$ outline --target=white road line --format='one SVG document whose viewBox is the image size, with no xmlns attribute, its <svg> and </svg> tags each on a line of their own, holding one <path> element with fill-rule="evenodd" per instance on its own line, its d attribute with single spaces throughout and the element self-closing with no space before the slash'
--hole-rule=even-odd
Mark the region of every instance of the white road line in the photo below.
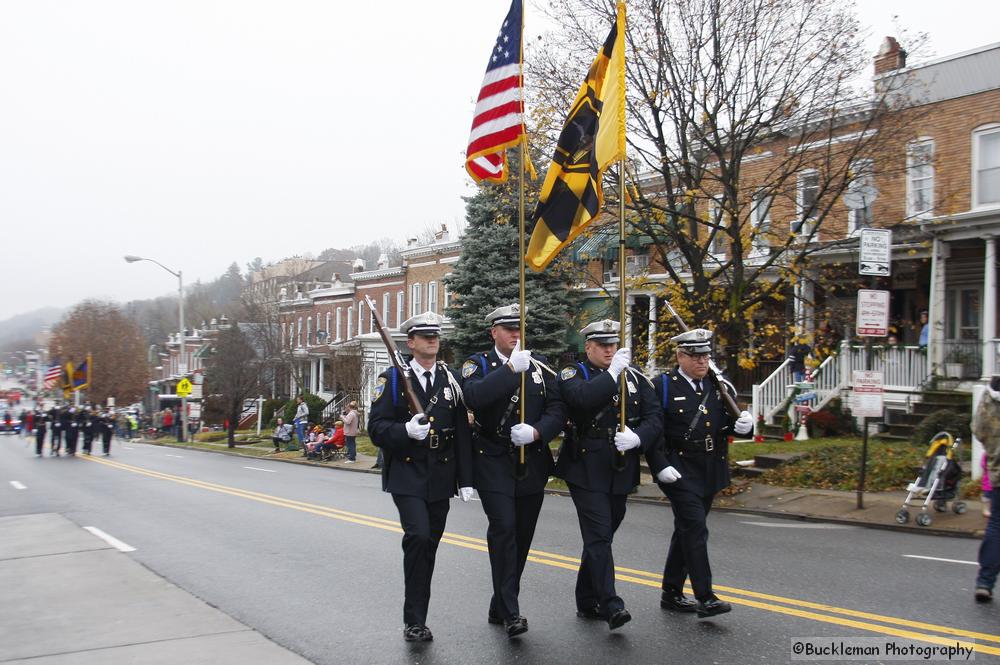
<svg viewBox="0 0 1000 665">
<path fill-rule="evenodd" d="M 97 528 L 92 526 L 84 526 L 83 528 L 106 542 L 113 547 L 123 552 L 128 552 L 135 551 L 135 548 L 119 540 Z"/>
<path fill-rule="evenodd" d="M 167 457 L 179 458 L 183 458 L 183 456 L 170 454 L 166 454 Z"/>
<path fill-rule="evenodd" d="M 253 470 L 265 472 L 276 473 L 276 471 L 274 470 L 259 468 L 257 467 L 245 466 L 242 468 Z"/>
<path fill-rule="evenodd" d="M 979 566 L 978 562 L 974 561 L 961 560 L 928 556 L 914 555 L 902 555 L 903 557 L 936 561 L 972 565 Z"/>
<path fill-rule="evenodd" d="M 121 447 L 126 450 L 134 450 L 134 448 L 132 447 L 122 445 Z"/>
<path fill-rule="evenodd" d="M 746 521 L 742 521 L 743 524 L 766 527 L 777 528 L 819 529 L 829 529 L 833 530 L 858 528 L 850 525 L 827 524 L 809 523 L 777 523 Z"/>
<path fill-rule="evenodd" d="M 18 481 L 14 480 L 16 481 L 10 481 L 10 483 L 14 488 L 18 490 L 22 490 L 26 489 L 26 486 Z"/>
</svg>

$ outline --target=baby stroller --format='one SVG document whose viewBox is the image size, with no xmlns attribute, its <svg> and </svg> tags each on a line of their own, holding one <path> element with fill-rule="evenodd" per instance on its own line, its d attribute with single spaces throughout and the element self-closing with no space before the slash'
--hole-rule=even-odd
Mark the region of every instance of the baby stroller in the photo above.
<svg viewBox="0 0 1000 665">
<path fill-rule="evenodd" d="M 921 511 L 914 520 L 919 526 L 929 526 L 932 522 L 931 516 L 927 511 L 928 505 L 932 504 L 936 512 L 947 512 L 948 502 L 952 502 L 951 509 L 956 514 L 964 514 L 968 506 L 962 501 L 956 501 L 959 481 L 962 475 L 962 469 L 957 459 L 961 444 L 961 438 L 955 439 L 947 432 L 939 432 L 932 439 L 926 454 L 926 460 L 919 476 L 907 486 L 908 494 L 895 518 L 897 523 L 904 524 L 909 521 L 910 515 L 908 508 L 912 499 L 926 497 L 921 505 Z"/>
</svg>

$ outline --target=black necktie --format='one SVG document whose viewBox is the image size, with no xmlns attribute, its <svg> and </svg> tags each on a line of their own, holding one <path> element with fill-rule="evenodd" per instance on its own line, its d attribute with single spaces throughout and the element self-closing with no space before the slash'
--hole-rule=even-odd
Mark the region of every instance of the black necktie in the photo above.
<svg viewBox="0 0 1000 665">
<path fill-rule="evenodd" d="M 429 395 L 432 387 L 431 372 L 429 371 L 424 371 L 423 375 L 424 379 L 425 391 Z"/>
<path fill-rule="evenodd" d="M 700 380 L 695 379 L 694 381 L 694 385 L 695 389 L 698 394 L 701 394 L 702 390 L 702 388 Z"/>
</svg>

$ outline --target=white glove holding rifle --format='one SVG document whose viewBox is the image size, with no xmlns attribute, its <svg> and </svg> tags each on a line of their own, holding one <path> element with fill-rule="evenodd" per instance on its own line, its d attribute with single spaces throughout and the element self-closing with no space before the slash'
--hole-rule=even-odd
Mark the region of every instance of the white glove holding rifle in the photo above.
<svg viewBox="0 0 1000 665">
<path fill-rule="evenodd" d="M 430 429 L 430 423 L 426 422 L 422 424 L 418 421 L 425 418 L 424 414 L 416 414 L 409 421 L 405 423 L 405 428 L 409 438 L 419 441 L 426 438 Z"/>
</svg>

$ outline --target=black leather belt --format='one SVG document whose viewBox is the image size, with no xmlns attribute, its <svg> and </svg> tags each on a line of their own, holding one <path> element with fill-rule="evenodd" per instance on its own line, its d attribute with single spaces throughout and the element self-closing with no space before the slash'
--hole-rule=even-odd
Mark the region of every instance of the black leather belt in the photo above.
<svg viewBox="0 0 1000 665">
<path fill-rule="evenodd" d="M 440 430 L 441 431 L 429 433 L 427 439 L 427 448 L 434 450 L 445 447 L 453 441 L 455 429 L 453 428 L 444 428 Z"/>
<path fill-rule="evenodd" d="M 690 453 L 707 454 L 715 451 L 715 441 L 710 435 L 702 439 L 672 439 L 668 441 L 668 449 Z"/>
</svg>

